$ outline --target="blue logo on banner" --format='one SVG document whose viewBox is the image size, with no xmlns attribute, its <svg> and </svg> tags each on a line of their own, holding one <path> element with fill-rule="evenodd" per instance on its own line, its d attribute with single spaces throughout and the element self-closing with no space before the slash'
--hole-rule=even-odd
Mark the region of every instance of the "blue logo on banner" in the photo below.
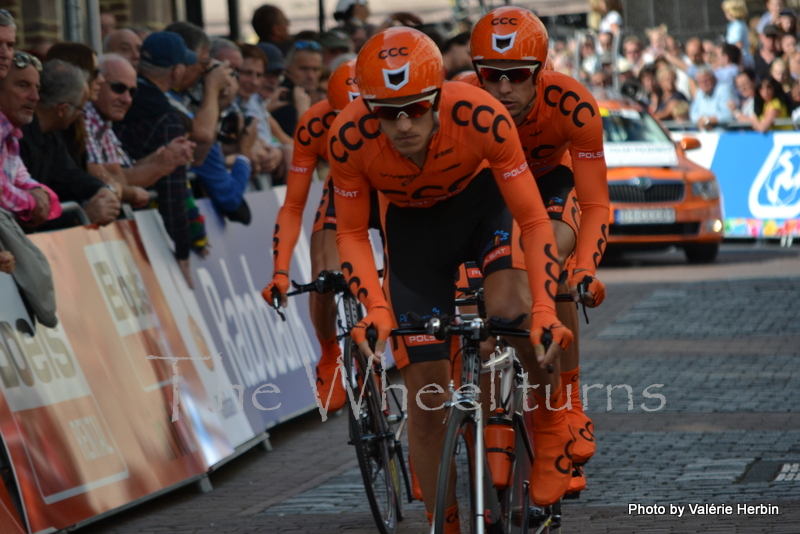
<svg viewBox="0 0 800 534">
<path fill-rule="evenodd" d="M 749 198 L 749 206 L 752 214 L 760 218 L 781 219 L 795 218 L 800 214 L 800 144 L 792 135 L 790 139 L 774 136 L 775 144 L 765 161 L 751 187 Z M 790 140 L 795 142 L 786 143 Z"/>
</svg>

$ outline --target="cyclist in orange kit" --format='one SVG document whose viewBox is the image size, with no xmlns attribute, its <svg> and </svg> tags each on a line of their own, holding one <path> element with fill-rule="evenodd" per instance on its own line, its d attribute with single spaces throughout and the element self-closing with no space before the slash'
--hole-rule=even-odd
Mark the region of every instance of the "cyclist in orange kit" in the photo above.
<svg viewBox="0 0 800 534">
<path fill-rule="evenodd" d="M 287 181 L 286 199 L 277 217 L 273 241 L 274 274 L 271 282 L 263 291 L 264 298 L 271 303 L 273 290 L 280 292 L 282 305 L 286 305 L 286 294 L 289 288 L 289 272 L 292 254 L 300 233 L 303 212 L 307 202 L 313 173 L 319 159 L 328 161 L 328 139 L 329 129 L 336 115 L 360 93 L 355 80 L 355 60 L 350 60 L 339 66 L 330 77 L 328 87 L 328 99 L 315 104 L 301 118 L 296 129 L 292 163 Z M 336 331 L 336 306 L 334 294 L 310 292 L 309 300 L 311 318 L 322 352 L 317 368 L 317 389 L 320 402 L 330 411 L 337 411 L 344 405 L 346 397 L 340 374 L 337 375 L 338 359 L 341 354 Z M 324 270 L 337 271 L 341 270 L 336 243 L 336 215 L 332 192 L 332 178 L 329 174 L 317 212 L 310 242 L 312 277 Z"/>
<path fill-rule="evenodd" d="M 575 301 L 579 300 L 577 285 L 583 281 L 589 286 L 583 303 L 592 307 L 599 305 L 605 297 L 605 287 L 595 276 L 607 242 L 609 203 L 604 154 L 602 121 L 595 98 L 580 82 L 566 75 L 543 69 L 548 50 L 548 34 L 542 22 L 531 12 L 519 7 L 502 7 L 489 12 L 475 25 L 471 37 L 473 64 L 484 89 L 501 102 L 516 124 L 524 153 L 550 217 L 558 248 L 559 267 L 564 271 L 560 292 L 571 292 Z M 571 383 L 571 409 L 566 412 L 576 437 L 572 463 L 582 465 L 595 453 L 593 424 L 583 411 L 580 393 L 578 339 L 562 357 L 561 374 L 562 388 Z M 577 335 L 578 321 L 576 306 L 567 303 L 558 303 L 558 317 Z M 586 486 L 582 471 L 578 468 L 569 492 L 579 491 Z"/>
<path fill-rule="evenodd" d="M 379 331 L 375 354 L 382 355 L 391 328 L 414 325 L 409 311 L 424 317 L 454 313 L 454 276 L 461 263 L 475 260 L 483 272 L 487 315 L 524 320 L 523 327 L 532 329 L 530 338 L 513 343 L 532 383 L 541 385 L 534 392 L 538 402 L 556 408 L 563 404 L 558 373 L 548 374 L 545 369 L 550 362 L 557 367 L 560 354 L 572 341 L 572 333 L 557 320 L 553 299 L 558 281 L 557 252 L 550 222 L 525 158 L 511 118 L 501 104 L 483 90 L 458 83 L 443 84 L 442 57 L 437 47 L 427 36 L 412 28 L 396 27 L 377 34 L 363 46 L 356 64 L 361 97 L 336 117 L 328 139 L 338 216 L 337 241 L 343 270 L 353 291 L 367 308 L 366 318 L 350 333 L 366 356 L 373 355 L 366 340 L 366 329 L 371 324 Z M 437 472 L 444 431 L 440 406 L 448 400 L 447 388 L 450 380 L 449 343 L 392 338 L 392 352 L 408 389 L 409 452 L 419 480 L 428 513 L 433 512 Z M 536 430 L 535 459 L 531 474 L 533 502 L 550 505 L 564 495 L 572 475 L 569 460 L 573 440 L 563 411 L 548 410 Z M 370 210 L 369 191 L 377 189 L 388 259 L 381 288 L 368 236 Z M 448 503 L 449 528 L 458 529 L 457 503 Z M 552 333 L 554 342 L 545 353 L 539 343 L 545 329 Z"/>
</svg>

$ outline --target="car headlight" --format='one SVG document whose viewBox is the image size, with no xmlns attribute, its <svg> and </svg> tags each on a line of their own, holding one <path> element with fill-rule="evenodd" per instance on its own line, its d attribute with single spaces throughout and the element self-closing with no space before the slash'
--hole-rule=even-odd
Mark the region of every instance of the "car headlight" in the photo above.
<svg viewBox="0 0 800 534">
<path fill-rule="evenodd" d="M 719 191 L 717 183 L 715 180 L 709 180 L 692 183 L 692 194 L 705 200 L 712 200 L 719 197 Z"/>
</svg>

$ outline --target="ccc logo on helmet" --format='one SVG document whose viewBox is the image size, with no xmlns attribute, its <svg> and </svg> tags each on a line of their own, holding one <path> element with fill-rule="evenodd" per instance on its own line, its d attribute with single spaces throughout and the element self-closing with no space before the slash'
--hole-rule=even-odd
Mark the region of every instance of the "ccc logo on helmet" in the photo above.
<svg viewBox="0 0 800 534">
<path fill-rule="evenodd" d="M 517 25 L 518 18 L 513 18 L 503 17 L 501 18 L 496 18 L 492 20 L 491 24 L 494 26 L 501 24 L 513 25 Z"/>
<path fill-rule="evenodd" d="M 408 47 L 401 47 L 399 48 L 394 48 L 381 50 L 378 56 L 380 60 L 381 59 L 386 59 L 389 57 L 408 56 Z"/>
</svg>

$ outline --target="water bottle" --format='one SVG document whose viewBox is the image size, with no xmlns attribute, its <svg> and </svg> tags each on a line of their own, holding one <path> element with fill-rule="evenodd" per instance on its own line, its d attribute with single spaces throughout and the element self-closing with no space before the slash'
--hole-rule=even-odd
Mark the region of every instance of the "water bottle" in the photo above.
<svg viewBox="0 0 800 534">
<path fill-rule="evenodd" d="M 514 460 L 514 449 L 515 437 L 511 419 L 499 413 L 488 418 L 484 431 L 485 437 L 485 443 L 488 461 L 494 484 L 497 489 L 507 489 L 511 484 L 512 467 Z"/>
</svg>

